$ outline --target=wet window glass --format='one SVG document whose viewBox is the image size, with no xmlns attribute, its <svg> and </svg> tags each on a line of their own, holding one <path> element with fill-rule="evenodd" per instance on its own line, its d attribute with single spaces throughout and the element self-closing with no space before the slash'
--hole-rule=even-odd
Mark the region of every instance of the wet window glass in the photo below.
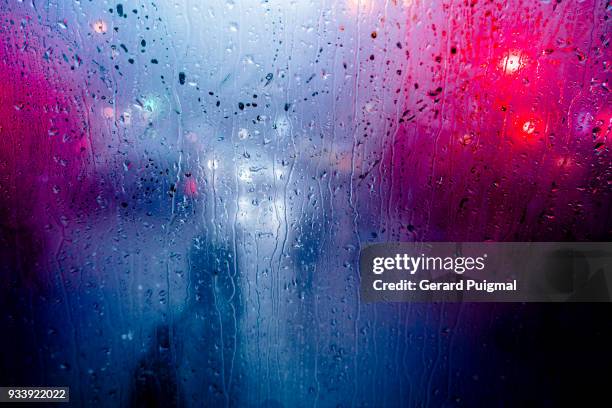
<svg viewBox="0 0 612 408">
<path fill-rule="evenodd" d="M 540 308 L 536 305 L 414 304 L 364 304 L 360 299 L 359 251 L 375 242 L 482 241 L 606 241 L 611 235 L 610 81 L 610 5 L 604 0 L 562 1 L 305 0 L 25 1 L 0 0 L 0 212 L 2 340 L 1 385 L 70 385 L 70 399 L 79 406 L 248 406 L 252 407 L 337 406 L 476 406 L 475 391 L 492 402 L 502 392 L 526 404 L 517 387 L 529 392 L 556 360 L 529 355 L 526 345 L 548 343 L 543 324 L 555 333 L 593 313 Z M 555 389 L 559 384 L 552 381 L 541 386 Z"/>
</svg>

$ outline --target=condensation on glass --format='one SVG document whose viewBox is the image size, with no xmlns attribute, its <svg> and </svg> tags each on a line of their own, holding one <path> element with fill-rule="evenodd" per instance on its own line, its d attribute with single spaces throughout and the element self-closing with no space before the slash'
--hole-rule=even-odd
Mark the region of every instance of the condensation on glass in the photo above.
<svg viewBox="0 0 612 408">
<path fill-rule="evenodd" d="M 271 1 L 4 1 L 0 1 L 0 175 L 2 231 L 2 324 L 13 336 L 2 343 L 11 350 L 0 367 L 16 384 L 71 386 L 71 398 L 85 406 L 146 405 L 289 407 L 298 406 L 469 405 L 479 378 L 488 378 L 492 395 L 506 386 L 494 364 L 505 359 L 503 351 L 488 350 L 485 338 L 496 321 L 523 309 L 465 305 L 363 305 L 359 298 L 358 253 L 367 243 L 393 241 L 524 241 L 603 240 L 610 235 L 610 181 L 609 8 L 604 0 L 495 2 L 407 0 Z"/>
</svg>

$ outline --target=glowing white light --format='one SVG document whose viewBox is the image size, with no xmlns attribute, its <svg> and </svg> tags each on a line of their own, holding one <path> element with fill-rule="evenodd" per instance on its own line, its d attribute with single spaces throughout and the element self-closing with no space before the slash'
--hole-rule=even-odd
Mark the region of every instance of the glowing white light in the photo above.
<svg viewBox="0 0 612 408">
<path fill-rule="evenodd" d="M 523 132 L 527 133 L 528 134 L 533 134 L 536 129 L 536 126 L 534 122 L 530 120 L 529 120 L 525 122 L 522 127 Z"/>
<path fill-rule="evenodd" d="M 277 180 L 278 179 L 283 179 L 285 172 L 284 173 L 283 169 L 277 168 L 274 170 L 274 174 Z"/>
<path fill-rule="evenodd" d="M 219 168 L 219 161 L 215 159 L 211 159 L 207 161 L 207 167 L 211 170 L 215 170 Z"/>
<path fill-rule="evenodd" d="M 502 70 L 505 74 L 510 75 L 515 73 L 525 66 L 525 60 L 521 53 L 517 51 L 512 51 L 504 56 L 501 60 L 499 65 Z"/>
<path fill-rule="evenodd" d="M 241 128 L 238 133 L 238 136 L 240 140 L 245 140 L 245 139 L 249 138 L 250 135 L 248 130 L 244 128 Z"/>
<path fill-rule="evenodd" d="M 246 182 L 252 182 L 252 180 L 253 180 L 251 171 L 247 168 L 245 167 L 238 169 L 238 177 L 241 181 Z"/>
<path fill-rule="evenodd" d="M 103 34 L 107 32 L 108 27 L 106 22 L 105 21 L 100 19 L 91 24 L 94 31 L 95 32 L 99 34 Z"/>
</svg>

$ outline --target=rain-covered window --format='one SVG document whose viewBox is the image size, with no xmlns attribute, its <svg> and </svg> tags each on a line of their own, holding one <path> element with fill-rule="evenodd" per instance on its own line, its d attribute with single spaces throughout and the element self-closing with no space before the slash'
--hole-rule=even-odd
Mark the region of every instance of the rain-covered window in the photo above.
<svg viewBox="0 0 612 408">
<path fill-rule="evenodd" d="M 522 305 L 364 304 L 359 297 L 359 251 L 374 242 L 483 241 L 605 241 L 611 236 L 610 79 L 610 5 L 604 0 L 443 0 L 162 0 L 156 1 L 0 0 L 0 281 L 1 331 L 0 385 L 68 386 L 74 406 L 161 406 L 331 407 L 342 406 L 476 406 L 476 395 L 496 406 L 497 396 L 505 394 L 511 403 L 531 405 L 527 395 L 539 387 L 558 390 L 559 383 L 542 377 L 560 361 L 525 350 L 531 342 L 542 348 L 568 324 L 588 324 L 592 309 L 573 312 Z"/>
</svg>

